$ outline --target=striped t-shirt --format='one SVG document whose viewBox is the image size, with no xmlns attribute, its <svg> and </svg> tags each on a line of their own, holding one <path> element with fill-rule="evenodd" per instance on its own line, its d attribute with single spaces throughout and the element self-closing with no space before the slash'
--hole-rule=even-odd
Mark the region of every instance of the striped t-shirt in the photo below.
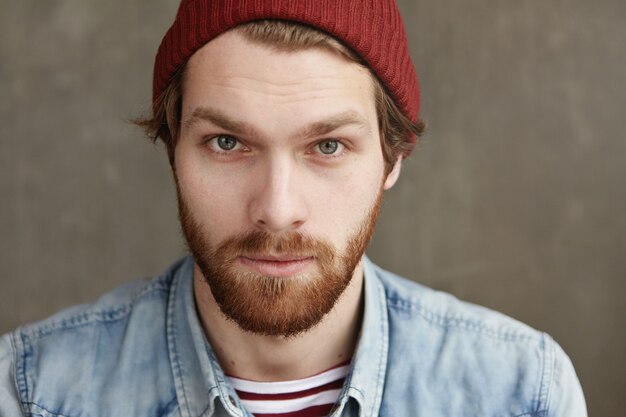
<svg viewBox="0 0 626 417">
<path fill-rule="evenodd" d="M 257 417 L 323 417 L 329 414 L 339 396 L 346 376 L 349 370 L 349 363 L 345 362 L 328 370 L 304 379 L 276 382 L 260 382 L 247 380 L 229 376 L 229 380 L 241 400 L 244 407 L 251 413 Z"/>
</svg>

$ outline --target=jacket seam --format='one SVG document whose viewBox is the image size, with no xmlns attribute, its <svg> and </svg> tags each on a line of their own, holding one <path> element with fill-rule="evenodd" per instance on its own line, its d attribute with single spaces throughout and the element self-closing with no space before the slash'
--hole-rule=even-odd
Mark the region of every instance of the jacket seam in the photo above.
<svg viewBox="0 0 626 417">
<path fill-rule="evenodd" d="M 34 402 L 24 402 L 23 404 L 31 406 L 31 407 L 34 406 L 41 410 L 42 410 L 47 414 L 54 416 L 61 417 L 71 417 L 71 416 L 64 414 L 53 412 L 42 406 Z M 41 416 L 43 417 L 45 415 L 35 411 L 29 410 L 26 414 Z"/>
<path fill-rule="evenodd" d="M 171 365 L 173 381 L 176 393 L 176 398 L 181 392 L 183 404 L 178 403 L 181 411 L 181 415 L 190 415 L 189 405 L 184 382 L 183 380 L 181 366 L 178 357 L 176 326 L 174 326 L 175 304 L 177 293 L 177 279 L 172 279 L 171 288 L 168 297 L 166 320 L 166 329 L 168 348 L 168 354 Z"/>
<path fill-rule="evenodd" d="M 383 388 L 387 364 L 388 346 L 389 331 L 388 328 L 388 316 L 386 317 L 381 317 L 380 330 L 383 340 L 383 345 L 379 356 L 378 365 L 378 371 L 376 387 L 376 399 L 372 404 L 371 415 L 376 415 L 380 409 L 380 406 L 382 402 Z M 380 307 L 381 315 L 385 316 L 387 311 L 385 305 L 386 297 L 384 285 L 378 279 L 379 288 L 378 288 L 380 300 Z"/>
<path fill-rule="evenodd" d="M 22 405 L 26 405 L 31 407 L 34 406 L 41 410 L 45 411 L 48 414 L 53 415 L 59 417 L 71 417 L 68 415 L 59 413 L 51 411 L 45 407 L 35 402 L 29 401 L 21 401 Z M 177 400 L 175 396 L 163 409 L 164 415 L 169 416 L 177 409 Z M 44 415 L 36 411 L 29 410 L 27 411 L 22 410 L 28 415 L 31 415 L 44 416 Z"/>
<path fill-rule="evenodd" d="M 28 412 L 24 407 L 24 402 L 28 397 L 28 385 L 25 377 L 26 359 L 24 353 L 22 335 L 17 332 L 9 333 L 9 338 L 11 346 L 13 358 L 12 365 L 15 386 L 19 402 L 23 413 Z"/>
<path fill-rule="evenodd" d="M 29 337 L 44 337 L 56 331 L 72 329 L 90 325 L 117 321 L 123 319 L 132 311 L 134 306 L 144 297 L 158 293 L 168 294 L 168 287 L 163 283 L 159 282 L 155 282 L 148 285 L 143 289 L 127 303 L 108 310 L 103 310 L 89 311 L 58 320 L 42 326 L 36 326 L 32 329 L 26 328 L 22 328 L 22 332 Z"/>
<path fill-rule="evenodd" d="M 498 331 L 479 323 L 459 317 L 449 316 L 439 314 L 424 308 L 420 305 L 411 301 L 394 297 L 388 297 L 388 304 L 395 309 L 416 313 L 430 323 L 443 327 L 454 327 L 477 332 L 483 335 L 494 338 L 507 341 L 527 341 L 531 342 L 537 340 L 536 336 L 528 335 L 512 331 L 508 332 Z"/>
<path fill-rule="evenodd" d="M 549 413 L 550 389 L 553 379 L 555 364 L 555 346 L 550 336 L 544 333 L 543 336 L 543 348 L 544 352 L 543 357 L 543 365 L 540 388 L 538 408 L 545 410 L 546 415 Z"/>
<path fill-rule="evenodd" d="M 162 415 L 166 416 L 170 416 L 178 407 L 177 398 L 175 393 L 174 392 L 174 396 L 170 402 L 163 407 L 162 411 Z"/>
<path fill-rule="evenodd" d="M 18 351 L 17 345 L 15 349 L 15 377 L 17 384 L 21 403 L 24 404 L 29 397 L 28 388 L 28 384 L 26 372 L 27 366 L 27 358 L 32 354 L 31 351 L 30 345 L 27 344 L 27 336 L 18 333 L 15 337 L 19 337 L 21 344 L 21 348 L 19 352 Z M 23 406 L 22 405 L 23 411 L 26 411 Z"/>
</svg>

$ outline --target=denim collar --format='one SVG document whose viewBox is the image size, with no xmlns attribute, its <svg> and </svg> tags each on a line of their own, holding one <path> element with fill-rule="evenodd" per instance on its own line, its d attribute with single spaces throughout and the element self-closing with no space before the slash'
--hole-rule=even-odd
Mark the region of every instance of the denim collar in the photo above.
<svg viewBox="0 0 626 417">
<path fill-rule="evenodd" d="M 358 417 L 378 416 L 381 402 L 386 374 L 389 343 L 389 330 L 385 290 L 370 260 L 364 255 L 364 314 L 361 332 L 349 376 L 339 400 L 337 412 L 332 414 L 339 416 L 349 397 L 354 398 L 359 404 Z M 354 415 L 349 409 L 346 414 Z"/>
<path fill-rule="evenodd" d="M 231 385 L 227 382 L 223 372 L 205 336 L 197 314 L 193 294 L 193 273 L 194 263 L 192 257 L 188 257 L 180 265 L 174 277 L 168 302 L 167 319 L 167 335 L 169 356 L 172 367 L 176 392 L 182 417 L 214 416 L 218 407 L 229 411 L 232 415 L 240 417 L 244 415 L 243 408 Z M 388 343 L 388 322 L 385 292 L 372 263 L 365 256 L 364 261 L 365 302 L 363 322 L 357 347 L 352 363 L 351 369 L 332 416 L 346 415 L 363 417 L 370 416 L 377 416 L 381 402 L 387 365 Z"/>
</svg>

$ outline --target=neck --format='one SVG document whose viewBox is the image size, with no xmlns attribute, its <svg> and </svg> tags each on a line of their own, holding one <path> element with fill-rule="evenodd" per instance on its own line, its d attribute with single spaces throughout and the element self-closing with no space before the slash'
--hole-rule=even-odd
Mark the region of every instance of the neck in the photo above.
<svg viewBox="0 0 626 417">
<path fill-rule="evenodd" d="M 241 378 L 259 381 L 280 381 L 304 378 L 323 371 L 351 358 L 357 342 L 362 316 L 363 260 L 356 267 L 350 283 L 334 307 L 316 326 L 294 337 L 266 336 L 243 331 L 221 312 L 198 266 L 194 267 L 194 292 L 198 313 L 206 335 L 225 373 Z"/>
</svg>

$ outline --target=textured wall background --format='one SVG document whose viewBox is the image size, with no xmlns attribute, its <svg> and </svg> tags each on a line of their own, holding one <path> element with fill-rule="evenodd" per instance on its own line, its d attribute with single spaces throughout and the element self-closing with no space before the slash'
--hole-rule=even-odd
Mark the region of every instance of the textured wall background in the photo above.
<svg viewBox="0 0 626 417">
<path fill-rule="evenodd" d="M 386 196 L 382 219 L 369 253 L 376 262 L 425 284 L 499 310 L 552 334 L 572 357 L 588 399 L 590 415 L 621 417 L 626 406 L 626 376 L 623 367 L 626 339 L 624 330 L 626 257 L 626 142 L 624 138 L 626 88 L 626 3 L 620 0 L 537 0 L 509 1 L 401 0 L 413 54 L 423 85 L 423 114 L 431 128 L 416 156 L 406 163 L 400 183 Z M 0 195 L 0 333 L 45 316 L 65 306 L 89 300 L 127 280 L 157 273 L 185 251 L 178 232 L 173 187 L 163 149 L 149 145 L 125 119 L 140 115 L 149 108 L 152 63 L 159 40 L 175 14 L 174 0 L 111 0 L 104 2 L 77 0 L 0 0 Z"/>
</svg>

